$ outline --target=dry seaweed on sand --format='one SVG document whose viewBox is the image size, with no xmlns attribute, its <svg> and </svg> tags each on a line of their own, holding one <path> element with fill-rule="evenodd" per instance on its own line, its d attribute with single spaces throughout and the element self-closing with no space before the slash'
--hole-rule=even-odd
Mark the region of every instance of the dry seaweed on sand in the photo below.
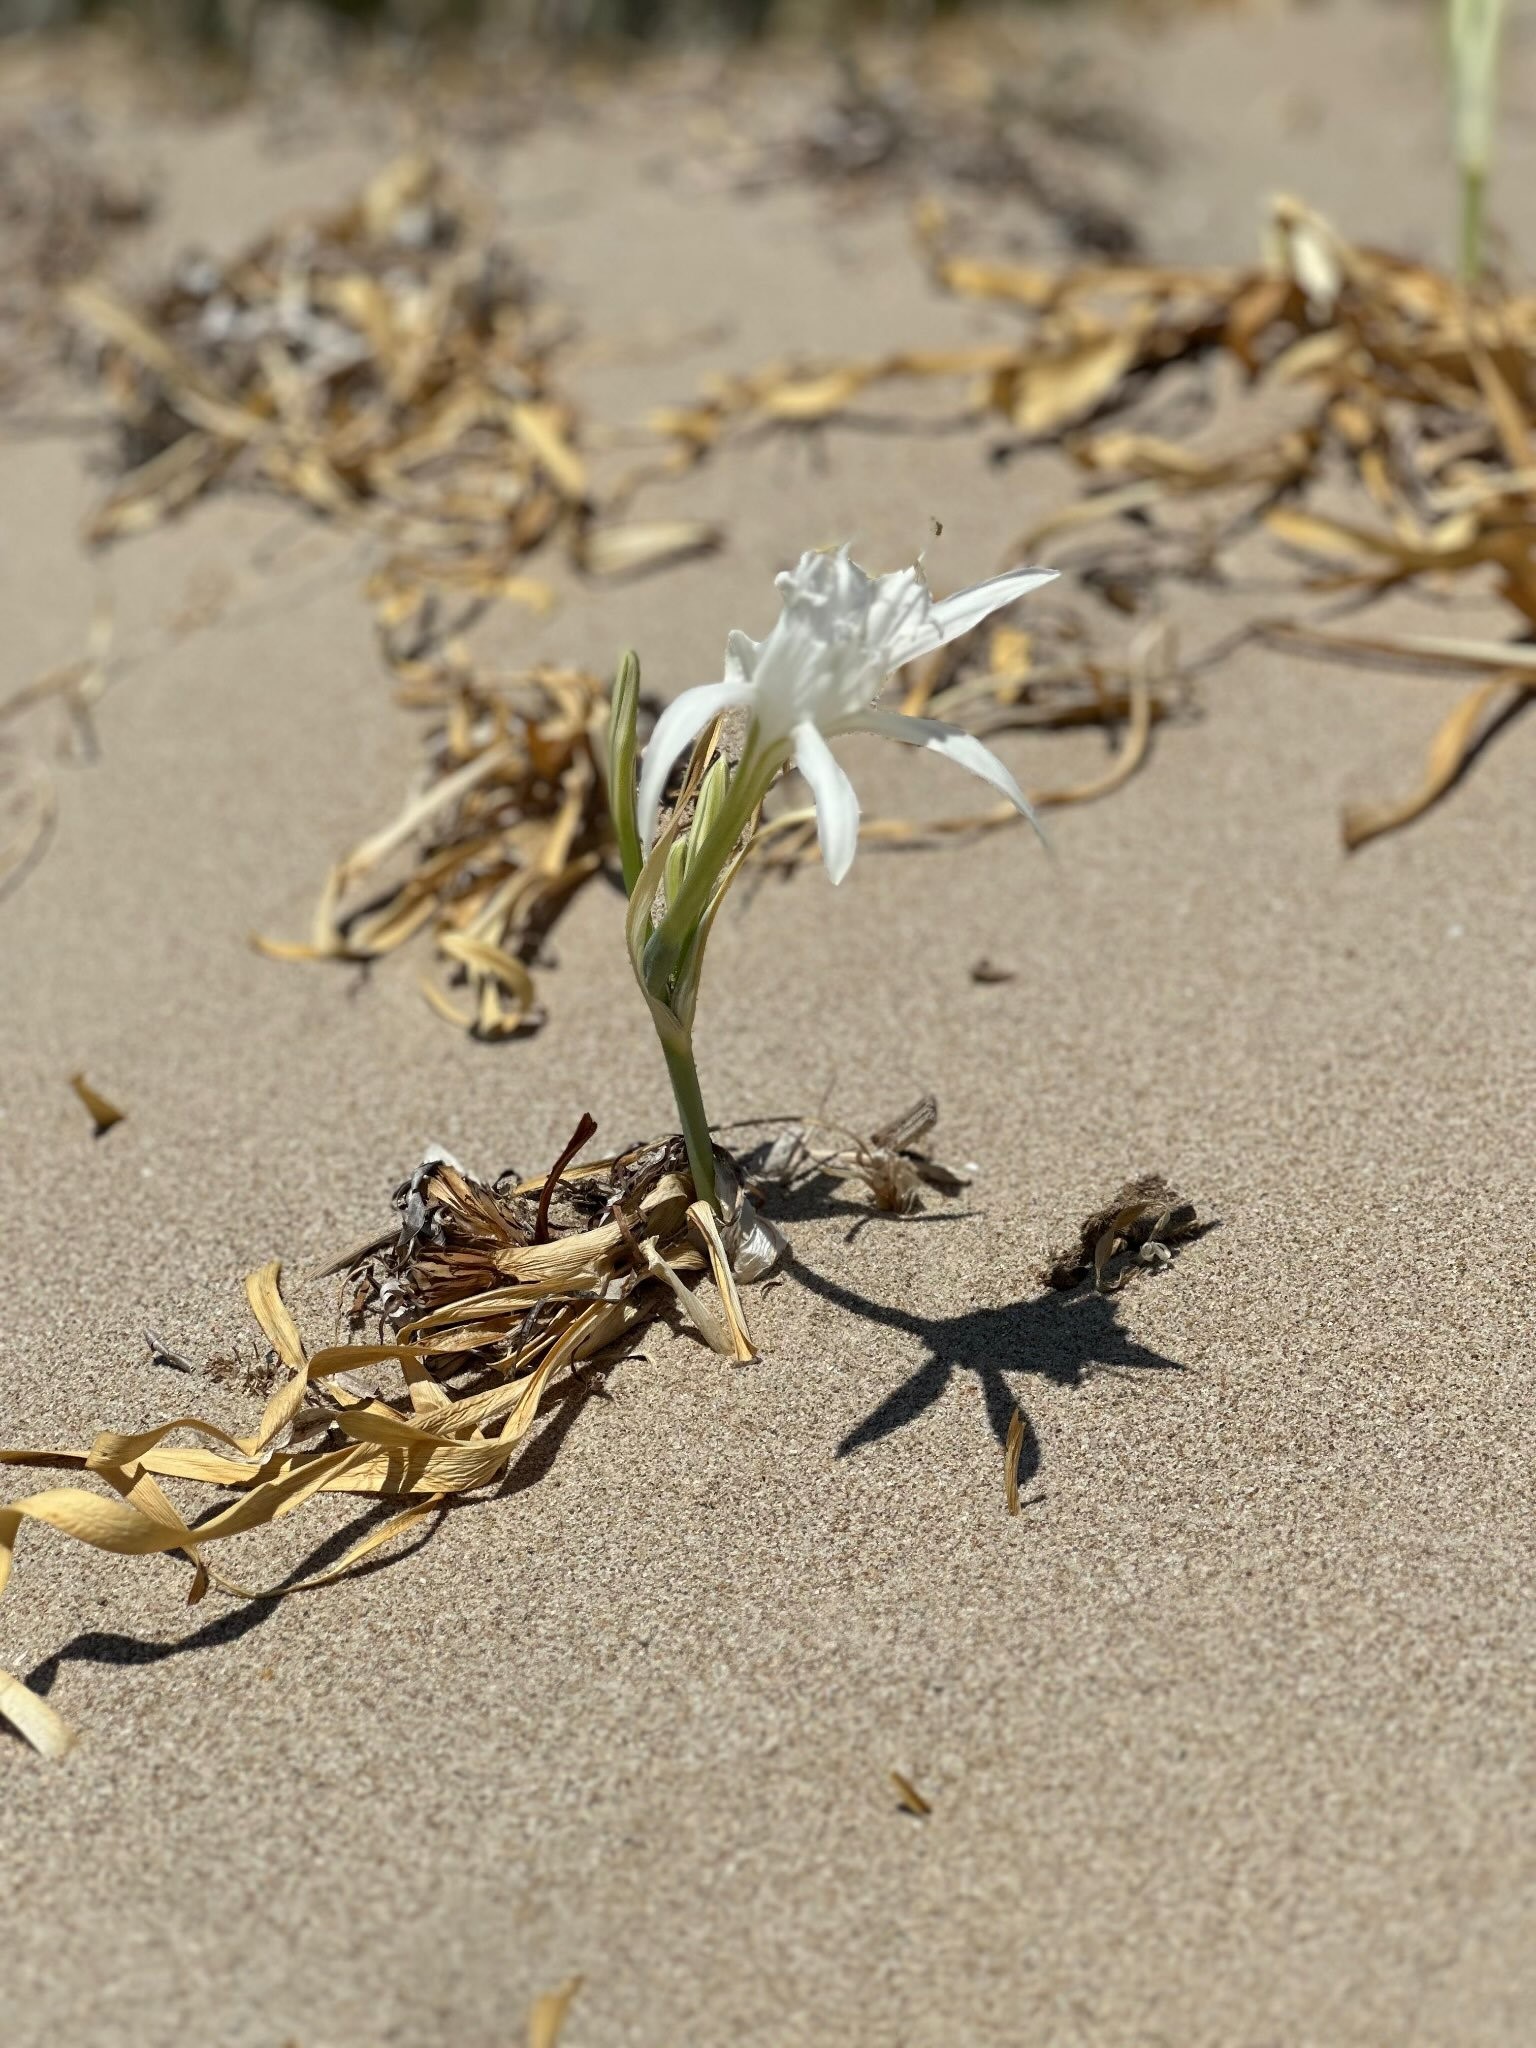
<svg viewBox="0 0 1536 2048">
<path fill-rule="evenodd" d="M 1090 480 L 1085 496 L 1020 539 L 1021 550 L 1071 538 L 1070 567 L 1093 575 L 1139 567 L 1150 583 L 1171 574 L 1220 581 L 1233 544 L 1258 534 L 1302 570 L 1308 593 L 1360 603 L 1409 586 L 1437 599 L 1494 585 L 1513 613 L 1514 638 L 1502 646 L 1503 667 L 1517 669 L 1536 620 L 1536 455 L 1530 421 L 1536 398 L 1536 297 L 1492 282 L 1473 295 L 1434 268 L 1349 242 L 1318 214 L 1290 199 L 1274 203 L 1266 262 L 1250 271 L 1107 270 L 1051 277 L 1038 269 L 973 262 L 932 247 L 938 280 L 963 295 L 1018 304 L 1058 351 L 1080 350 L 1082 423 L 1063 443 Z M 1238 370 L 1258 423 L 1214 450 L 1116 424 L 1112 416 L 1153 400 L 1176 366 L 1224 363 Z M 1432 741 L 1422 788 L 1407 800 L 1352 807 L 1341 823 L 1347 848 L 1412 821 L 1451 784 L 1506 704 L 1484 682 L 1461 700 Z M 996 393 L 1024 434 L 1039 435 L 1039 373 L 1027 371 Z"/>
<path fill-rule="evenodd" d="M 958 419 L 1000 425 L 1016 444 L 1058 445 L 1081 470 L 1083 489 L 1018 537 L 1018 560 L 1050 544 L 1060 565 L 1129 616 L 1152 612 L 1170 578 L 1218 585 L 1234 577 L 1237 547 L 1266 546 L 1301 597 L 1360 605 L 1404 588 L 1436 601 L 1496 589 L 1513 616 L 1502 665 L 1519 670 L 1536 625 L 1536 294 L 1491 281 L 1472 294 L 1432 267 L 1351 243 L 1318 214 L 1292 199 L 1274 201 L 1263 261 L 1253 266 L 1007 263 L 956 251 L 943 210 L 924 209 L 918 232 L 936 284 L 957 297 L 1013 308 L 1023 325 L 1019 339 L 944 351 L 896 351 L 858 362 L 779 362 L 713 383 L 698 400 L 652 415 L 676 472 L 736 440 L 851 419 L 871 393 L 931 383 L 960 390 Z M 1417 818 L 1450 784 L 1502 711 L 1483 682 L 1461 700 L 1432 741 L 1421 790 L 1405 801 L 1356 806 L 1342 826 L 1350 848 Z M 1190 435 L 1227 389 L 1236 415 L 1217 443 Z M 1255 635 L 1276 626 L 1271 616 L 1252 622 Z"/>
<path fill-rule="evenodd" d="M 787 1125 L 769 1147 L 754 1178 L 792 1189 L 820 1180 L 862 1184 L 880 1213 L 910 1215 L 924 1208 L 924 1190 L 954 1196 L 969 1186 L 969 1175 L 941 1164 L 926 1150 L 926 1142 L 939 1116 L 937 1098 L 930 1092 L 865 1137 L 819 1118 Z"/>
<path fill-rule="evenodd" d="M 78 288 L 69 300 L 75 321 L 97 344 L 104 389 L 118 421 L 123 476 L 91 523 L 94 539 L 143 529 L 218 483 L 261 483 L 303 500 L 329 516 L 384 515 L 397 537 L 527 553 L 585 493 L 585 472 L 570 439 L 570 418 L 548 390 L 547 356 L 558 337 L 511 252 L 496 242 L 470 195 L 432 158 L 419 154 L 394 163 L 340 211 L 279 229 L 226 265 L 190 257 L 145 301 L 132 305 L 96 283 Z"/>
<path fill-rule="evenodd" d="M 1168 1264 L 1177 1245 L 1201 1235 L 1207 1226 L 1198 1220 L 1195 1204 L 1182 1198 L 1159 1174 L 1149 1174 L 1124 1184 L 1110 1200 L 1083 1220 L 1078 1229 L 1076 1242 L 1055 1255 L 1041 1276 L 1047 1286 L 1066 1292 L 1091 1279 L 1096 1292 L 1108 1293 L 1123 1285 L 1135 1268 Z"/>
<path fill-rule="evenodd" d="M 438 579 L 477 593 L 547 601 L 548 588 L 524 573 L 525 560 L 558 539 L 593 573 L 620 573 L 699 548 L 713 537 L 696 522 L 666 522 L 663 532 L 613 532 L 601 525 L 576 409 L 557 387 L 554 365 L 569 328 L 493 230 L 488 207 L 429 153 L 395 161 L 340 210 L 278 228 L 228 264 L 189 258 L 148 298 L 133 304 L 93 281 L 74 288 L 67 301 L 75 324 L 95 346 L 102 385 L 118 424 L 122 475 L 89 524 L 97 541 L 150 528 L 210 490 L 235 485 L 271 489 L 330 519 L 366 529 L 400 552 L 404 572 L 422 585 Z"/>
<path fill-rule="evenodd" d="M 429 1155 L 396 1193 L 393 1228 L 340 1263 L 354 1330 L 371 1324 L 376 1335 L 310 1351 L 283 1297 L 276 1261 L 249 1277 L 246 1298 L 284 1375 L 253 1429 L 245 1436 L 188 1413 L 131 1436 L 103 1430 L 85 1450 L 0 1449 L 1 1464 L 89 1474 L 120 1497 L 111 1500 L 87 1485 L 63 1485 L 0 1506 L 0 1592 L 23 1525 L 42 1525 L 118 1556 L 181 1552 L 192 1568 L 188 1601 L 199 1601 L 211 1585 L 240 1600 L 325 1586 L 453 1501 L 499 1480 L 528 1434 L 552 1385 L 619 1346 L 676 1302 L 716 1349 L 734 1358 L 751 1349 L 728 1261 L 721 1270 L 719 1225 L 704 1227 L 680 1139 L 670 1139 L 594 1164 L 568 1164 L 586 1124 L 550 1174 L 485 1183 L 443 1153 Z M 224 1572 L 219 1547 L 226 1538 L 262 1530 L 324 1492 L 399 1500 L 401 1510 L 352 1545 L 340 1562 L 311 1577 L 256 1589 Z M 72 1734 L 53 1706 L 0 1672 L 0 1714 L 46 1755 L 62 1755 Z M 696 1290 L 708 1276 L 723 1284 L 718 1312 Z M 193 1507 L 184 1513 L 161 1482 L 192 1489 Z M 738 1185 L 722 1155 L 722 1186 Z"/>
<path fill-rule="evenodd" d="M 445 1019 L 484 1038 L 504 1037 L 534 1029 L 543 1017 L 533 972 L 550 929 L 574 894 L 612 862 L 615 849 L 600 770 L 609 699 L 604 683 L 580 670 L 545 667 L 509 677 L 485 676 L 452 644 L 445 653 L 396 660 L 404 703 L 428 714 L 426 774 L 395 817 L 339 859 L 322 888 L 306 942 L 257 938 L 258 948 L 276 958 L 369 961 L 392 954 L 429 930 L 438 971 L 421 979 L 425 996 Z"/>
</svg>

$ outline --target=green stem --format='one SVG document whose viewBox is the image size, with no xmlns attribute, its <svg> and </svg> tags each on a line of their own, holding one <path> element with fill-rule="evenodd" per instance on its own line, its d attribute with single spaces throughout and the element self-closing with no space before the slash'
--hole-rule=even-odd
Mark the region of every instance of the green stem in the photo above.
<svg viewBox="0 0 1536 2048">
<path fill-rule="evenodd" d="M 697 1197 L 713 1208 L 717 1207 L 713 1149 L 708 1118 L 704 1105 L 691 1044 L 685 1040 L 674 1045 L 663 1039 L 663 1048 L 681 1123 Z"/>
<path fill-rule="evenodd" d="M 1481 274 L 1484 215 L 1485 174 L 1481 167 L 1463 166 L 1461 174 L 1461 235 L 1460 262 L 1463 282 L 1469 287 L 1476 284 Z"/>
</svg>

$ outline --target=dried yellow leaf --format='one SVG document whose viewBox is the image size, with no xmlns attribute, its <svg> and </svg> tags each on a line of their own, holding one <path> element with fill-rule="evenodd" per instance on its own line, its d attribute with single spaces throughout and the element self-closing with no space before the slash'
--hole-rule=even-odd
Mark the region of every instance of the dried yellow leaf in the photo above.
<svg viewBox="0 0 1536 2048">
<path fill-rule="evenodd" d="M 894 1769 L 890 1772 L 891 1782 L 896 1791 L 899 1804 L 907 1812 L 916 1817 L 927 1818 L 933 1811 L 931 1804 L 906 1775 Z"/>
<path fill-rule="evenodd" d="M 578 544 L 578 558 L 581 568 L 597 576 L 623 576 L 714 550 L 723 538 L 720 529 L 714 523 L 697 519 L 672 519 L 630 522 L 590 528 Z"/>
<path fill-rule="evenodd" d="M 574 1976 L 557 1990 L 543 1995 L 536 2001 L 530 2013 L 528 2032 L 528 2048 L 556 2048 L 570 2007 L 583 1982 L 581 1976 Z"/>
<path fill-rule="evenodd" d="M 93 1087 L 80 1072 L 70 1076 L 70 1085 L 92 1118 L 97 1136 L 102 1135 L 124 1119 L 125 1113 Z"/>
<path fill-rule="evenodd" d="M 1026 1434 L 1026 1423 L 1021 1409 L 1016 1404 L 1007 1429 L 1005 1444 L 1005 1495 L 1007 1511 L 1011 1517 L 1020 1513 L 1019 1467 Z"/>
</svg>

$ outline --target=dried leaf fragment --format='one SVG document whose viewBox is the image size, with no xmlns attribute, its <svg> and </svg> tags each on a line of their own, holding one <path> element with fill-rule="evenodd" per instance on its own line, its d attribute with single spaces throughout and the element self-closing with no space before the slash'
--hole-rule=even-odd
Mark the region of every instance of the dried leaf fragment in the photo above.
<svg viewBox="0 0 1536 2048">
<path fill-rule="evenodd" d="M 1016 1403 L 1008 1425 L 1005 1442 L 1005 1498 L 1008 1515 L 1013 1516 L 1020 1514 L 1019 1474 L 1021 1457 L 1027 1434 L 1028 1426 L 1021 1408 Z"/>
<path fill-rule="evenodd" d="M 1476 686 L 1457 703 L 1433 738 L 1419 787 L 1405 798 L 1381 803 L 1347 807 L 1342 822 L 1343 844 L 1351 851 L 1420 817 L 1455 785 L 1490 735 L 1536 691 L 1536 680 L 1516 674 Z"/>
<path fill-rule="evenodd" d="M 8 1722 L 39 1754 L 52 1761 L 61 1759 L 73 1745 L 76 1735 L 49 1703 L 8 1672 L 0 1670 L 0 1721 Z"/>
<path fill-rule="evenodd" d="M 898 1803 L 903 1810 L 915 1817 L 925 1818 L 932 1814 L 932 1805 L 905 1774 L 893 1769 L 890 1773 L 890 1779 L 897 1795 Z"/>
<path fill-rule="evenodd" d="M 528 2028 L 528 2048 L 556 2048 L 571 2005 L 580 1990 L 583 1980 L 579 1975 L 573 1977 L 557 1990 L 543 1995 L 535 2001 L 530 2013 Z"/>
<path fill-rule="evenodd" d="M 87 1081 L 83 1073 L 70 1075 L 70 1085 L 93 1120 L 95 1135 L 100 1137 L 124 1119 L 126 1113 L 98 1091 Z"/>
<path fill-rule="evenodd" d="M 616 523 L 590 528 L 580 540 L 577 551 L 579 564 L 587 573 L 598 576 L 623 576 L 637 573 L 713 551 L 722 543 L 721 529 L 712 522 L 695 519 L 671 519 Z"/>
<path fill-rule="evenodd" d="M 1167 1263 L 1175 1246 L 1201 1235 L 1206 1227 L 1198 1221 L 1194 1203 L 1185 1201 L 1159 1174 L 1148 1174 L 1125 1184 L 1102 1208 L 1091 1213 L 1079 1227 L 1075 1244 L 1056 1255 L 1042 1276 L 1047 1286 L 1066 1292 L 1091 1277 L 1096 1291 L 1108 1292 L 1123 1284 L 1136 1264 L 1155 1265 Z"/>
</svg>

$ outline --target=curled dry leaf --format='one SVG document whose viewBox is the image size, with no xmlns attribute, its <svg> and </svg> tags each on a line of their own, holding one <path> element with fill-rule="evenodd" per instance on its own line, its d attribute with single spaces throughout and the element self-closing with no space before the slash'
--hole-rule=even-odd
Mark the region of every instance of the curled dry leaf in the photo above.
<svg viewBox="0 0 1536 2048">
<path fill-rule="evenodd" d="M 313 1590 L 332 1582 L 463 1495 L 499 1481 L 527 1436 L 551 1387 L 632 1337 L 677 1295 L 727 1356 L 751 1352 L 740 1301 L 714 1231 L 701 1229 L 681 1139 L 671 1139 L 600 1162 L 557 1168 L 530 1180 L 480 1181 L 442 1152 L 432 1152 L 394 1195 L 395 1227 L 347 1258 L 344 1289 L 354 1340 L 310 1351 L 283 1297 L 275 1261 L 248 1278 L 246 1299 L 283 1373 L 253 1430 L 243 1436 L 189 1413 L 129 1435 L 103 1430 L 85 1450 L 0 1449 L 0 1464 L 87 1474 L 117 1494 L 115 1501 L 76 1483 L 0 1505 L 0 1591 L 22 1527 L 42 1526 L 118 1556 L 182 1553 L 191 1565 L 190 1600 L 214 1587 L 241 1600 Z M 324 1492 L 401 1500 L 401 1509 L 357 1541 L 336 1564 L 309 1577 L 256 1589 L 227 1574 L 218 1560 L 225 1539 L 262 1530 Z M 9 1674 L 0 1673 L 0 1714 L 45 1755 L 62 1755 L 70 1735 L 57 1710 Z M 161 1481 L 216 1497 L 208 1514 L 180 1509 Z M 689 1285 L 712 1272 L 721 1279 L 724 1320 Z M 399 1374 L 398 1391 L 375 1391 L 381 1373 Z"/>
<path fill-rule="evenodd" d="M 1459 701 L 1432 740 L 1422 781 L 1417 789 L 1400 800 L 1347 807 L 1341 820 L 1344 845 L 1352 850 L 1419 817 L 1458 781 L 1484 744 L 1536 691 L 1536 679 L 1522 677 L 1517 673 L 1510 678 L 1479 684 Z"/>
<path fill-rule="evenodd" d="M 95 1134 L 99 1137 L 123 1120 L 125 1113 L 92 1086 L 81 1072 L 70 1076 L 70 1086 L 92 1118 Z"/>
</svg>

